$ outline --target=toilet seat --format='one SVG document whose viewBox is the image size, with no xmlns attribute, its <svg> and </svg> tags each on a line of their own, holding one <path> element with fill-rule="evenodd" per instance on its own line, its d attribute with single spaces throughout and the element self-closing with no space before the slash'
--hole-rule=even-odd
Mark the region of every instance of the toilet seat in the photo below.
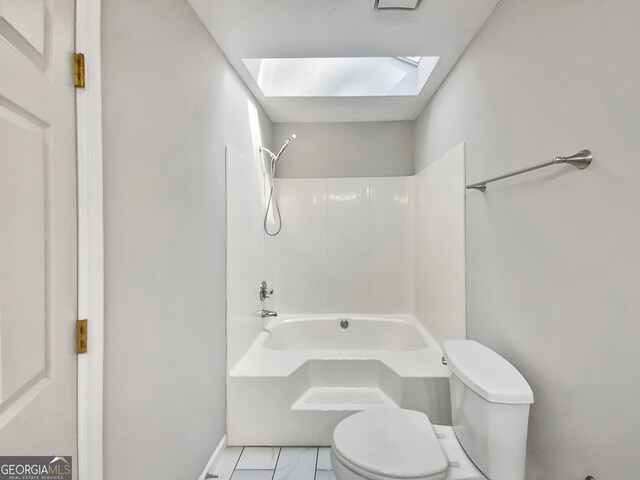
<svg viewBox="0 0 640 480">
<path fill-rule="evenodd" d="M 383 407 L 366 410 L 353 415 L 340 422 L 334 431 L 332 448 L 338 460 L 349 469 L 365 478 L 372 479 L 443 480 L 447 475 L 448 460 L 441 447 L 428 417 L 423 413 L 415 411 L 390 407 Z"/>
</svg>

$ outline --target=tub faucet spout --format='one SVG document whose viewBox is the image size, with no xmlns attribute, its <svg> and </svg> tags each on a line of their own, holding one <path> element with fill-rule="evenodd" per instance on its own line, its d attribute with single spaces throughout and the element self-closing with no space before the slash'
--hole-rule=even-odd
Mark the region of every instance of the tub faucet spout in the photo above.
<svg viewBox="0 0 640 480">
<path fill-rule="evenodd" d="M 263 309 L 263 310 L 260 311 L 260 314 L 262 318 L 275 317 L 277 317 L 277 312 Z"/>
</svg>

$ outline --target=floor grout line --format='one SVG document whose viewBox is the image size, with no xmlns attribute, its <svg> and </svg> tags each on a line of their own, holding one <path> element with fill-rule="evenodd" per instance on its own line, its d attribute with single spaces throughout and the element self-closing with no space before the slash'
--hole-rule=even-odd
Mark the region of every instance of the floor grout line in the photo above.
<svg viewBox="0 0 640 480">
<path fill-rule="evenodd" d="M 240 454 L 237 459 L 233 469 L 231 473 L 230 480 L 232 480 L 233 477 L 237 468 L 237 464 L 238 465 L 243 454 L 245 449 L 245 447 L 243 446 Z"/>
<path fill-rule="evenodd" d="M 310 447 L 315 449 L 315 466 L 314 471 L 313 480 L 317 480 L 317 475 L 318 471 L 320 448 L 322 447 Z M 274 448 L 278 448 L 278 453 L 274 467 L 272 473 L 271 480 L 275 480 L 275 474 L 276 474 L 282 452 L 283 447 L 272 447 Z M 241 452 L 236 461 L 230 477 L 228 477 L 232 480 L 238 468 L 237 468 L 247 447 L 243 445 Z"/>
<path fill-rule="evenodd" d="M 279 447 L 277 459 L 275 464 L 274 467 L 273 473 L 271 478 L 274 480 L 278 465 L 280 457 L 282 451 L 282 447 Z"/>
</svg>

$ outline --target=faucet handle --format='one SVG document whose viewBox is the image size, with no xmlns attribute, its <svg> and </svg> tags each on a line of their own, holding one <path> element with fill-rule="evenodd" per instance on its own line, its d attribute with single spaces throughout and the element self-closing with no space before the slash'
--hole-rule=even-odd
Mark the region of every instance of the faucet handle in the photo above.
<svg viewBox="0 0 640 480">
<path fill-rule="evenodd" d="M 266 281 L 262 281 L 259 287 L 259 292 L 260 300 L 263 301 L 267 298 L 270 298 L 274 291 L 273 288 L 269 289 Z"/>
</svg>

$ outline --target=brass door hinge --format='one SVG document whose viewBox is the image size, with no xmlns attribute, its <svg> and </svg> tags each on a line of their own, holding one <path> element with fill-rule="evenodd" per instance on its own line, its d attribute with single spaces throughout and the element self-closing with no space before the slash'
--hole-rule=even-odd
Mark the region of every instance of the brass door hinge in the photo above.
<svg viewBox="0 0 640 480">
<path fill-rule="evenodd" d="M 85 59 L 83 53 L 73 53 L 73 71 L 74 83 L 75 87 L 80 88 L 85 88 Z"/>
<path fill-rule="evenodd" d="M 84 320 L 76 320 L 76 353 L 79 354 L 86 353 L 87 351 L 88 330 L 87 326 L 88 322 L 85 318 Z"/>
</svg>

